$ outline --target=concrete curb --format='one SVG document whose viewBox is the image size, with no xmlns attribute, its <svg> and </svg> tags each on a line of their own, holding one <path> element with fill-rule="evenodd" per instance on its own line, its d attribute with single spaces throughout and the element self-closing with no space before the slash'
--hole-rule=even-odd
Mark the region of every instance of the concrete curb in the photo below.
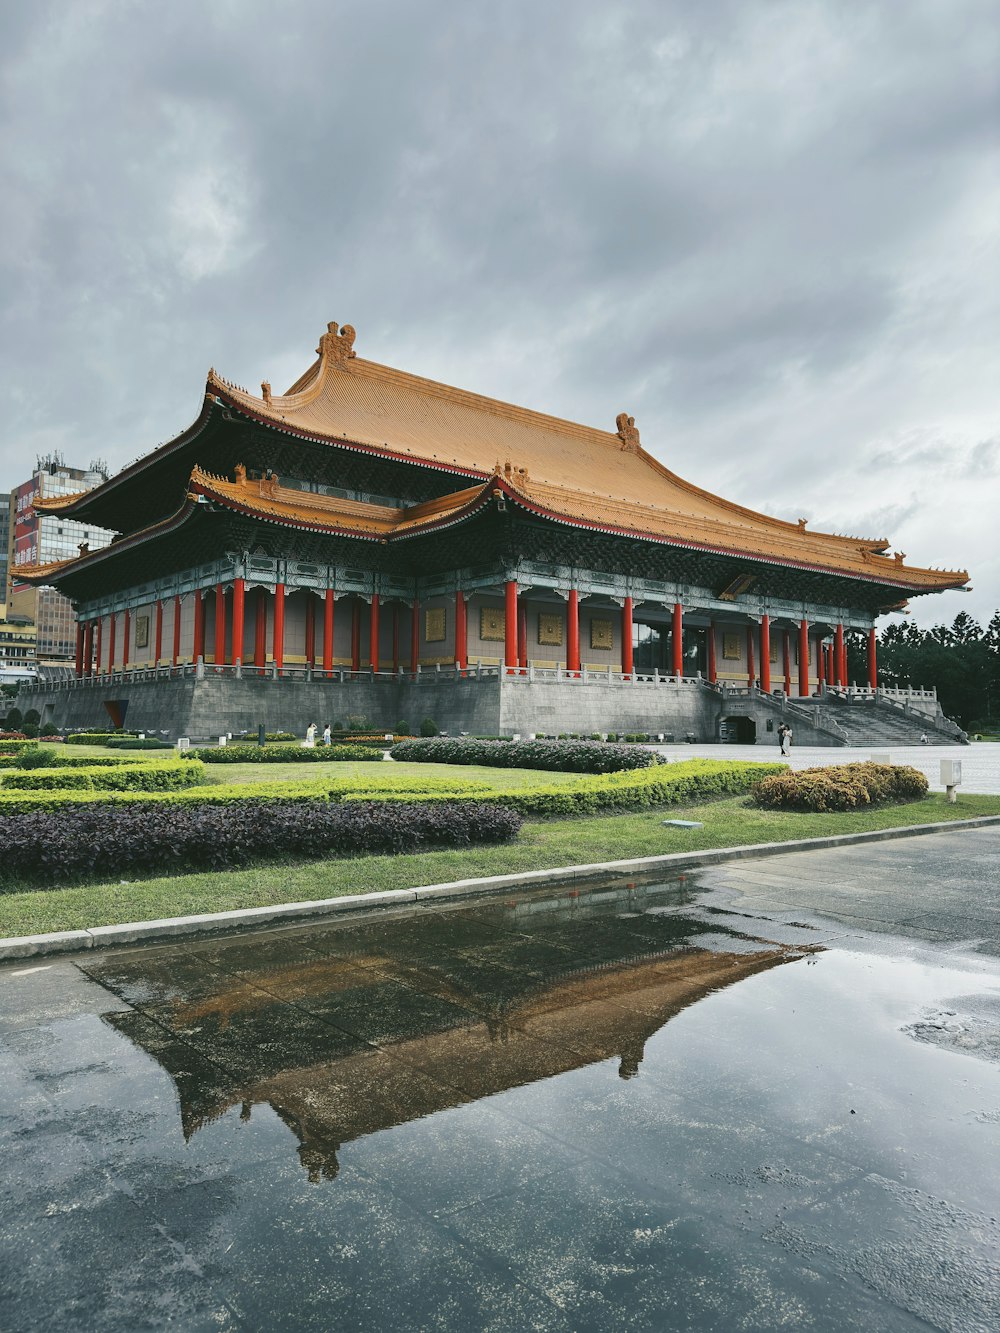
<svg viewBox="0 0 1000 1333">
<path fill-rule="evenodd" d="M 728 861 L 903 838 L 958 829 L 999 825 L 1000 815 L 823 837 L 685 852 L 449 882 L 406 889 L 166 919 L 20 937 L 0 939 L 0 962 L 204 934 L 392 906 L 404 906 L 437 899 L 460 898 L 537 887 L 557 881 L 584 881 L 624 874 L 688 868 Z"/>
</svg>

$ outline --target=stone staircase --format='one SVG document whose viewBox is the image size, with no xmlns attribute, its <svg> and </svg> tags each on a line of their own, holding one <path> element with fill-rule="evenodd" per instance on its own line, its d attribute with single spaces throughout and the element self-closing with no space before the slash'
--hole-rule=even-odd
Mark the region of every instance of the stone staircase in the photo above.
<svg viewBox="0 0 1000 1333">
<path fill-rule="evenodd" d="M 812 716 L 816 725 L 847 735 L 844 743 L 853 747 L 865 746 L 874 748 L 918 745 L 923 743 L 939 746 L 966 743 L 966 737 L 956 725 L 944 718 L 934 719 L 903 711 L 882 703 L 849 704 L 835 699 L 797 702 L 797 706 Z"/>
</svg>

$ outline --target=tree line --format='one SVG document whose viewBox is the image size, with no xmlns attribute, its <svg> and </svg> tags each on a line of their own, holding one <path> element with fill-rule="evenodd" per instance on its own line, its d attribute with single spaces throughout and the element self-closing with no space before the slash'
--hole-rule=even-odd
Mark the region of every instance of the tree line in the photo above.
<svg viewBox="0 0 1000 1333">
<path fill-rule="evenodd" d="M 986 731 L 1000 726 L 1000 610 L 995 611 L 985 630 L 967 612 L 960 612 L 950 626 L 939 623 L 926 630 L 911 622 L 894 622 L 886 625 L 877 638 L 878 684 L 889 687 L 935 688 L 944 713 L 968 731 Z M 861 683 L 867 681 L 866 651 L 862 640 L 851 640 L 848 646 L 848 679 Z"/>
</svg>

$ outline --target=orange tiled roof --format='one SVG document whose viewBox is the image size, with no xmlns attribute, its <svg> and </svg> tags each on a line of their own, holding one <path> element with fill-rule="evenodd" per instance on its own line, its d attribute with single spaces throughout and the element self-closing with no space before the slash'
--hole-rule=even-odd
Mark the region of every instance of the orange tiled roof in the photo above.
<svg viewBox="0 0 1000 1333">
<path fill-rule="evenodd" d="M 889 541 L 824 534 L 744 508 L 684 481 L 643 450 L 632 418 L 620 413 L 616 433 L 579 425 L 402 372 L 355 356 L 355 330 L 331 324 L 321 339 L 315 362 L 285 395 L 273 395 L 265 383 L 259 397 L 209 372 L 208 388 L 248 414 L 284 429 L 481 476 L 485 481 L 499 472 L 498 459 L 513 460 L 506 479 L 523 498 L 550 515 L 607 530 L 875 579 L 881 578 L 928 591 L 965 585 L 968 572 L 920 569 L 883 556 Z M 370 505 L 366 518 L 357 520 L 400 535 L 423 526 L 422 505 L 393 520 L 388 509 L 380 520 Z M 440 502 L 447 509 L 455 496 Z"/>
<path fill-rule="evenodd" d="M 714 518 L 599 498 L 578 490 L 537 482 L 528 473 L 497 468 L 484 483 L 406 509 L 375 505 L 283 487 L 277 481 L 249 480 L 239 468 L 235 482 L 194 469 L 190 492 L 238 510 L 292 526 L 342 532 L 387 541 L 417 536 L 436 527 L 460 521 L 501 493 L 512 502 L 552 520 L 593 529 L 850 576 L 929 591 L 964 584 L 967 574 L 910 567 L 876 549 L 876 544 L 859 539 L 812 532 L 804 526 L 765 519 L 739 508 Z"/>
</svg>

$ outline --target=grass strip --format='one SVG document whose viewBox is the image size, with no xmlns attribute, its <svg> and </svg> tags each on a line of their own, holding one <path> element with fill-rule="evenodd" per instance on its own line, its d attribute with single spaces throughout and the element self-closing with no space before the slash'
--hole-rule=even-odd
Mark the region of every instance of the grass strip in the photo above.
<svg viewBox="0 0 1000 1333">
<path fill-rule="evenodd" d="M 71 888 L 7 894 L 0 898 L 0 936 L 14 936 L 325 898 L 531 870 L 663 854 L 927 824 L 1000 813 L 1000 796 L 964 795 L 952 806 L 941 793 L 910 804 L 855 812 L 811 814 L 753 809 L 743 796 L 670 808 L 669 815 L 702 822 L 703 828 L 682 830 L 663 826 L 663 810 L 526 823 L 515 845 L 397 855 L 277 863 L 235 871 L 189 874 L 123 882 L 102 882 Z"/>
</svg>

